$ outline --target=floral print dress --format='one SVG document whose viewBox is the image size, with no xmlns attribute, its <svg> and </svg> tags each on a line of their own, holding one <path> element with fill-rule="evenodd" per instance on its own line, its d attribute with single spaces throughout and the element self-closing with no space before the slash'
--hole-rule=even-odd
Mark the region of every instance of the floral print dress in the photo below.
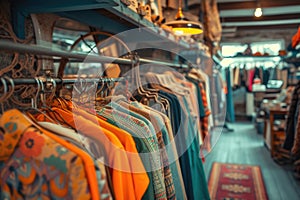
<svg viewBox="0 0 300 200">
<path fill-rule="evenodd" d="M 64 146 L 49 137 L 37 128 L 33 126 L 31 122 L 23 114 L 17 110 L 11 110 L 3 114 L 0 120 L 0 199 L 65 199 L 91 199 L 91 196 L 82 158 Z"/>
</svg>

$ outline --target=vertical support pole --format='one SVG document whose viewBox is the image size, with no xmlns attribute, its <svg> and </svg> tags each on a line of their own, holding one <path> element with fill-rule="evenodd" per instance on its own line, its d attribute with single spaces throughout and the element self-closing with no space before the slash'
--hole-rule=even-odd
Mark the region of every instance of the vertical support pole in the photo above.
<svg viewBox="0 0 300 200">
<path fill-rule="evenodd" d="M 35 36 L 36 38 L 36 44 L 44 46 L 48 46 L 52 45 L 52 38 L 53 30 L 55 23 L 59 18 L 60 17 L 53 14 L 31 14 L 32 21 L 34 25 Z M 49 71 L 53 72 L 53 60 L 45 59 L 43 59 L 39 58 L 39 64 L 41 64 L 43 70 Z"/>
</svg>

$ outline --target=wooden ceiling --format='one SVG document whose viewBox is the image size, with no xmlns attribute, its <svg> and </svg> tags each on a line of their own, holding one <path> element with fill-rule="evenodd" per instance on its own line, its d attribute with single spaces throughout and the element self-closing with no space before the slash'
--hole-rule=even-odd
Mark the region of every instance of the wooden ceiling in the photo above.
<svg viewBox="0 0 300 200">
<path fill-rule="evenodd" d="M 240 40 L 247 36 L 251 35 L 252 31 L 252 36 L 256 34 L 256 39 L 252 37 L 252 40 L 256 40 L 265 39 L 260 36 L 260 33 L 265 31 L 269 32 L 269 40 L 276 36 L 277 31 L 281 32 L 281 36 L 283 35 L 287 37 L 290 37 L 297 32 L 297 29 L 300 24 L 300 0 L 217 0 L 221 23 L 223 28 L 222 41 L 231 41 Z M 201 0 L 189 0 L 188 4 L 189 6 L 189 12 L 192 12 L 194 14 L 199 13 L 199 9 Z M 263 16 L 258 18 L 254 17 L 254 11 L 259 3 L 263 12 Z M 282 33 L 284 30 L 286 33 Z"/>
</svg>

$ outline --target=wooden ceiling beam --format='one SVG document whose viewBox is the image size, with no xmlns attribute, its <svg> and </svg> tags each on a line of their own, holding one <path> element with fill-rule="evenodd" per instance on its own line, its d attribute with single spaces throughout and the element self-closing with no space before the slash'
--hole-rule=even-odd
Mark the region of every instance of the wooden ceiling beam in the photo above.
<svg viewBox="0 0 300 200">
<path fill-rule="evenodd" d="M 237 31 L 242 30 L 255 30 L 260 29 L 258 30 L 265 29 L 293 29 L 297 30 L 299 25 L 300 24 L 282 24 L 280 25 L 272 25 L 256 26 L 241 26 L 237 27 Z M 222 27 L 225 29 L 226 29 L 226 27 Z"/>
<path fill-rule="evenodd" d="M 300 14 L 300 10 L 298 14 L 293 14 L 277 15 L 263 16 L 258 18 L 253 16 L 249 17 L 223 17 L 220 19 L 222 23 L 223 22 L 242 22 L 257 21 L 261 21 L 261 22 L 265 21 L 282 20 L 295 19 L 299 19 Z"/>
<path fill-rule="evenodd" d="M 256 1 L 250 1 L 246 2 L 234 2 L 222 3 L 218 3 L 218 9 L 221 10 L 226 10 L 245 9 L 254 9 L 258 6 L 257 5 Z M 261 0 L 260 3 L 260 4 L 262 8 L 279 7 L 287 6 L 300 5 L 300 0 L 283 0 L 279 1 L 273 0 Z"/>
</svg>

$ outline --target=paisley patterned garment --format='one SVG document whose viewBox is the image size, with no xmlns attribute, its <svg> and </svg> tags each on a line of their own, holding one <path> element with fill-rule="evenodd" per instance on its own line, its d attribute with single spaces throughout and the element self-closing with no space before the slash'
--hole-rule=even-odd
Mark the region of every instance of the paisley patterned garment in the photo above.
<svg viewBox="0 0 300 200">
<path fill-rule="evenodd" d="M 17 110 L 11 110 L 3 114 L 0 120 L 0 199 L 65 199 L 91 199 L 88 182 L 86 176 L 83 159 L 69 149 L 52 139 L 35 127 L 33 127 L 31 122 L 21 113 Z"/>
</svg>

